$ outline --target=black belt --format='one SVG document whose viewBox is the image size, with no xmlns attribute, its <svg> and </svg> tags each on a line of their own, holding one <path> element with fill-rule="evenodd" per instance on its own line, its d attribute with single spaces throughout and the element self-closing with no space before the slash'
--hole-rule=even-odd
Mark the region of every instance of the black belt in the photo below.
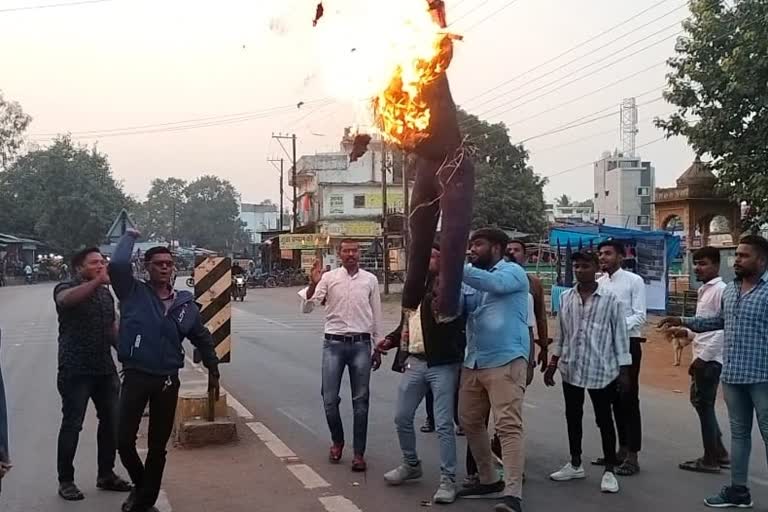
<svg viewBox="0 0 768 512">
<path fill-rule="evenodd" d="M 642 337 L 630 337 L 630 341 L 632 342 L 639 343 L 644 343 L 646 342 L 646 338 Z"/>
<path fill-rule="evenodd" d="M 331 334 L 325 333 L 325 340 L 332 341 L 336 341 L 348 343 L 367 342 L 371 341 L 371 335 L 366 333 L 364 334 L 349 334 L 345 335 Z"/>
</svg>

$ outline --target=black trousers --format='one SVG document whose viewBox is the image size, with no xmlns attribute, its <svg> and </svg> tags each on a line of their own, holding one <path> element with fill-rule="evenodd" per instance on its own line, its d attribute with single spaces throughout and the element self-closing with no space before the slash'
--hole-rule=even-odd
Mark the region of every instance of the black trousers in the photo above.
<svg viewBox="0 0 768 512">
<path fill-rule="evenodd" d="M 638 338 L 630 338 L 630 351 L 632 358 L 632 364 L 629 371 L 630 377 L 630 388 L 615 394 L 613 408 L 618 436 L 619 446 L 633 453 L 640 452 L 642 443 L 642 426 L 639 396 L 639 379 L 642 356 L 642 344 Z"/>
<path fill-rule="evenodd" d="M 151 375 L 133 370 L 125 370 L 120 399 L 120 423 L 118 437 L 118 450 L 123 464 L 136 488 L 136 498 L 134 510 L 142 511 L 153 506 L 159 495 L 166 458 L 166 446 L 172 432 L 180 383 L 177 376 L 170 377 Z M 136 447 L 136 441 L 141 419 L 147 403 L 149 404 L 148 452 L 144 463 L 140 460 Z"/>
<path fill-rule="evenodd" d="M 722 437 L 715 411 L 715 407 L 719 382 L 722 369 L 722 365 L 714 360 L 700 364 L 696 367 L 691 366 L 689 372 L 691 376 L 690 400 L 700 419 L 705 462 L 716 466 L 719 459 L 728 454 L 722 442 Z"/>
<path fill-rule="evenodd" d="M 59 371 L 57 378 L 57 385 L 62 401 L 62 420 L 58 438 L 57 457 L 58 482 L 74 482 L 75 472 L 73 462 L 76 454 L 79 438 L 89 401 L 93 401 L 98 419 L 97 442 L 98 478 L 105 478 L 112 475 L 116 456 L 116 445 L 119 391 L 119 379 L 116 373 L 105 375 L 72 375 L 65 371 Z"/>
<path fill-rule="evenodd" d="M 589 389 L 588 393 L 592 402 L 598 428 L 600 432 L 604 459 L 606 468 L 611 471 L 616 464 L 616 433 L 611 412 L 611 406 L 617 391 L 617 384 L 614 382 L 602 389 Z M 582 441 L 583 433 L 582 426 L 585 389 L 563 382 L 563 390 L 565 401 L 565 409 L 570 451 L 571 456 L 581 458 L 582 452 Z"/>
</svg>

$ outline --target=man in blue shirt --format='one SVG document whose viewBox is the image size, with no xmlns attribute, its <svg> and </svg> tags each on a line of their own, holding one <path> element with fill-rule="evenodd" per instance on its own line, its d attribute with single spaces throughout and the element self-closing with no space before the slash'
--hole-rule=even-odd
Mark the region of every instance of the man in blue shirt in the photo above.
<svg viewBox="0 0 768 512">
<path fill-rule="evenodd" d="M 664 318 L 659 326 L 686 327 L 695 332 L 709 332 L 723 329 L 724 334 L 722 375 L 723 391 L 730 421 L 731 435 L 731 485 L 723 488 L 720 493 L 704 500 L 707 506 L 715 508 L 751 508 L 753 504 L 750 492 L 747 486 L 753 419 L 756 413 L 758 426 L 768 450 L 768 359 L 766 349 L 768 334 L 768 241 L 760 236 L 750 235 L 741 239 L 735 254 L 734 268 L 736 279 L 728 285 L 723 292 L 721 313 L 716 317 Z"/>
<path fill-rule="evenodd" d="M 473 233 L 470 239 L 470 263 L 464 267 L 464 283 L 473 289 L 464 296 L 467 318 L 467 347 L 459 394 L 459 414 L 469 445 L 478 465 L 479 484 L 460 492 L 459 496 L 481 496 L 503 492 L 505 499 L 494 508 L 498 512 L 522 512 L 522 476 L 524 463 L 522 406 L 526 384 L 532 376 L 530 337 L 528 327 L 528 303 L 529 281 L 522 267 L 503 258 L 509 239 L 503 231 L 493 228 L 484 228 Z M 493 411 L 496 432 L 501 441 L 504 469 L 504 482 L 498 479 L 487 433 L 486 418 Z"/>
</svg>

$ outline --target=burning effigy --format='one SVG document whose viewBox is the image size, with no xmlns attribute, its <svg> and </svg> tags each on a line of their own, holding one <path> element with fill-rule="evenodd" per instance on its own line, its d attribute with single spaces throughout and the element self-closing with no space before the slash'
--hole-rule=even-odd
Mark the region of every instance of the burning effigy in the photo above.
<svg viewBox="0 0 768 512">
<path fill-rule="evenodd" d="M 349 45 L 347 71 L 330 75 L 338 77 L 340 86 L 367 103 L 373 126 L 387 142 L 412 155 L 415 182 L 412 194 L 409 224 L 411 242 L 408 253 L 408 270 L 403 291 L 402 306 L 406 311 L 416 309 L 424 295 L 431 250 L 438 223 L 441 219 L 441 270 L 436 304 L 439 320 L 449 321 L 458 315 L 463 266 L 470 227 L 474 186 L 474 166 L 466 154 L 446 73 L 453 55 L 453 43 L 461 37 L 448 32 L 443 0 L 390 0 L 373 9 L 364 2 L 347 2 L 346 9 L 353 11 L 362 7 L 358 17 L 346 17 L 347 23 L 333 18 L 343 10 L 328 0 L 317 5 L 313 24 L 320 30 L 325 30 L 326 40 Z M 351 158 L 358 158 L 365 147 L 358 143 Z M 354 37 L 361 30 L 363 38 Z"/>
</svg>

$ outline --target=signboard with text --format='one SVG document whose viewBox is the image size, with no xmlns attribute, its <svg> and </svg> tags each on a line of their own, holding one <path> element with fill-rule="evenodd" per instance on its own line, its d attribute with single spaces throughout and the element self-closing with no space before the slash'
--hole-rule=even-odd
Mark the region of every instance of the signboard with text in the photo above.
<svg viewBox="0 0 768 512">
<path fill-rule="evenodd" d="M 329 243 L 330 241 L 327 235 L 314 233 L 309 234 L 285 234 L 279 236 L 279 242 L 281 251 L 282 250 L 322 249 L 330 247 Z"/>
</svg>

